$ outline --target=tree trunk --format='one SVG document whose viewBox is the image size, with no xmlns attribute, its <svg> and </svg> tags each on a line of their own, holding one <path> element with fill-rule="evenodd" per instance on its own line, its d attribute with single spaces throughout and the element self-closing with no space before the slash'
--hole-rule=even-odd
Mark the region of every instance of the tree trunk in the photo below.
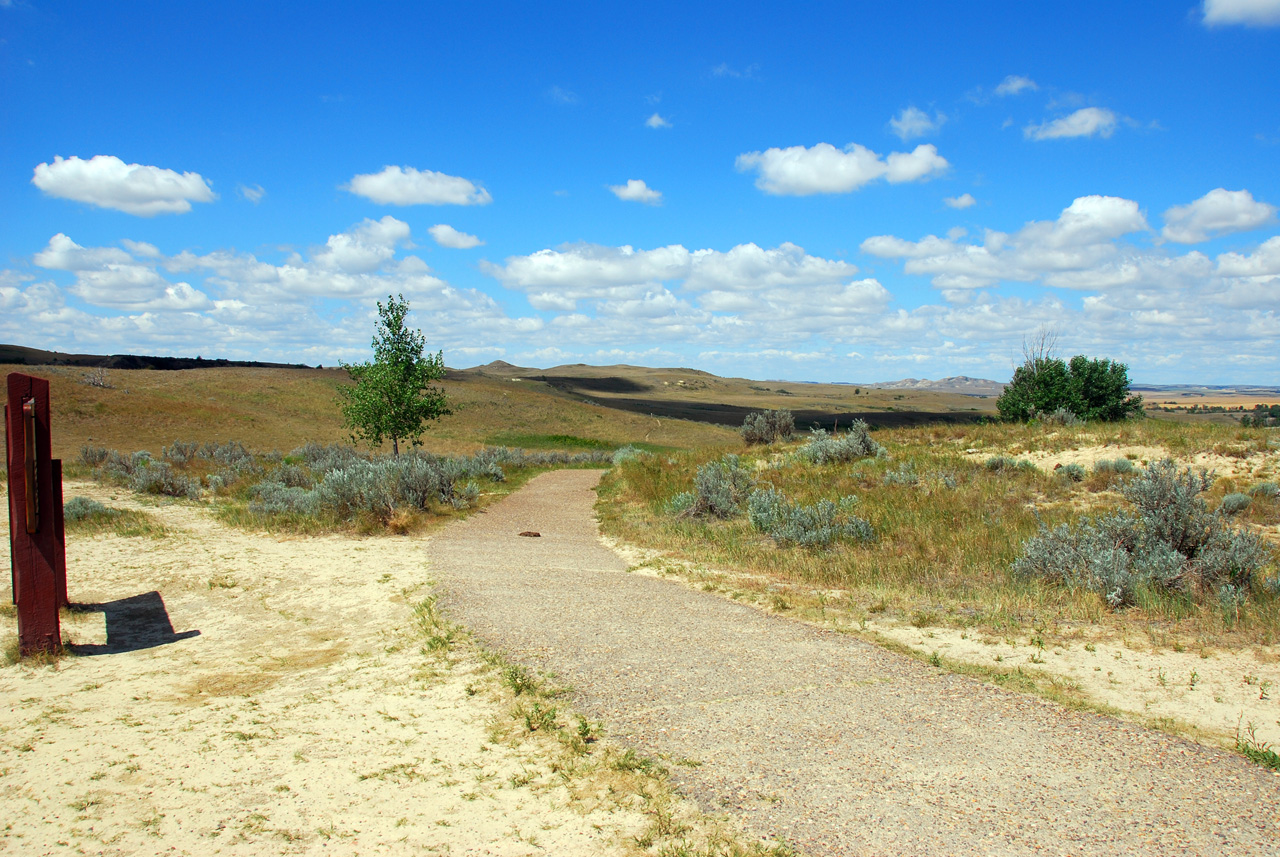
<svg viewBox="0 0 1280 857">
<path fill-rule="evenodd" d="M 393 456 L 398 458 L 399 454 L 398 442 L 398 438 L 393 436 Z"/>
</svg>

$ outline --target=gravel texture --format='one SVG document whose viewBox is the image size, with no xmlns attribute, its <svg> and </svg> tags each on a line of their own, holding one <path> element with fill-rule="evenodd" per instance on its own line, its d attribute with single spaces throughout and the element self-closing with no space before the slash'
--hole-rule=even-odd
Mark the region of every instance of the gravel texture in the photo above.
<svg viewBox="0 0 1280 857">
<path fill-rule="evenodd" d="M 572 688 L 578 710 L 605 722 L 609 736 L 648 755 L 662 755 L 682 791 L 709 811 L 729 811 L 758 833 L 782 838 L 809 854 L 1061 854 L 1065 855 L 1280 854 L 1280 777 L 1237 756 L 951 674 L 841 634 L 812 627 L 655 578 L 627 573 L 625 562 L 601 544 L 592 511 L 599 472 L 564 470 L 543 475 L 487 511 L 453 525 L 432 539 L 427 550 L 449 614 L 514 660 L 553 673 Z M 520 538 L 521 531 L 538 531 L 542 538 Z"/>
</svg>

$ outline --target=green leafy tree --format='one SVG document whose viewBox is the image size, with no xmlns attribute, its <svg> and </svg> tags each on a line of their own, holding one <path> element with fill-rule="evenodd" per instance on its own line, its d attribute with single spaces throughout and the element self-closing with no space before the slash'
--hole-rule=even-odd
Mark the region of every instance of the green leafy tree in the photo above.
<svg viewBox="0 0 1280 857">
<path fill-rule="evenodd" d="M 353 431 L 352 441 L 365 440 L 372 446 L 380 446 L 388 437 L 392 442 L 394 455 L 400 455 L 400 440 L 408 440 L 415 446 L 420 445 L 426 423 L 450 413 L 444 391 L 430 384 L 444 376 L 442 352 L 424 356 L 425 338 L 421 331 L 407 329 L 404 322 L 410 306 L 402 294 L 378 305 L 379 318 L 372 342 L 374 361 L 351 365 L 342 363 L 355 384 L 338 390 L 345 426 Z"/>
<path fill-rule="evenodd" d="M 1090 359 L 1078 354 L 1071 359 L 1067 367 L 1071 386 L 1070 400 L 1065 406 L 1083 420 L 1118 421 L 1142 414 L 1142 396 L 1131 394 L 1126 365 L 1106 359 Z"/>
<path fill-rule="evenodd" d="M 1038 414 L 1049 414 L 1064 408 L 1083 420 L 1117 421 L 1141 414 L 1142 396 L 1131 395 L 1126 365 L 1106 359 L 1091 359 L 1081 355 L 1074 356 L 1069 363 L 1053 356 L 1055 337 L 1043 332 L 1033 343 L 1024 346 L 1024 363 L 1016 368 L 1011 382 L 997 401 L 998 412 L 1006 419 L 1024 421 L 1031 419 Z"/>
</svg>

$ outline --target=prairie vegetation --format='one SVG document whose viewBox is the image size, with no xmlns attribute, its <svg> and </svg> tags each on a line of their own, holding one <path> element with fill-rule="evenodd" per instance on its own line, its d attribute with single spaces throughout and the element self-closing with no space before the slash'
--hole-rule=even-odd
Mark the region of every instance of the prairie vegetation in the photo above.
<svg viewBox="0 0 1280 857">
<path fill-rule="evenodd" d="M 891 613 L 929 623 L 993 631 L 1090 625 L 1122 629 L 1153 626 L 1200 641 L 1274 643 L 1280 636 L 1275 542 L 1280 532 L 1280 503 L 1271 489 L 1280 473 L 1280 439 L 1265 430 L 1141 420 L 1076 426 L 1029 423 L 887 429 L 869 435 L 882 453 L 847 434 L 745 452 L 731 463 L 742 474 L 734 490 L 739 497 L 782 498 L 806 508 L 841 504 L 866 523 L 875 537 L 816 540 L 810 548 L 802 538 L 776 539 L 749 514 L 690 514 L 703 495 L 712 496 L 709 465 L 727 471 L 719 454 L 702 451 L 632 457 L 605 478 L 599 509 L 608 534 L 702 564 L 739 570 L 756 577 L 763 592 L 797 587 L 840 607 L 854 617 Z M 1015 567 L 1037 536 L 1126 509 L 1147 467 L 1166 457 L 1181 468 L 1206 466 L 1217 470 L 1193 493 L 1205 506 L 1193 514 L 1193 526 L 1217 527 L 1217 549 L 1232 555 L 1218 563 L 1236 570 L 1197 577 L 1185 568 L 1200 568 L 1190 547 L 1179 556 L 1185 573 L 1170 571 L 1170 586 L 1138 581 L 1109 601 L 1115 590 L 1058 575 L 1028 573 Z M 813 452 L 834 443 L 862 447 L 847 456 Z M 1249 554 L 1248 570 L 1231 565 L 1237 554 Z"/>
<path fill-rule="evenodd" d="M 93 446 L 82 447 L 78 464 L 99 480 L 124 487 L 139 493 L 213 502 L 224 521 L 253 528 L 309 533 L 348 529 L 367 534 L 385 531 L 402 534 L 444 521 L 513 490 L 535 474 L 551 467 L 606 466 L 612 459 L 608 452 L 528 452 L 518 449 L 488 447 L 471 456 L 438 456 L 415 451 L 401 455 L 370 454 L 344 444 L 308 444 L 286 453 L 253 454 L 238 442 L 202 444 L 178 441 L 164 448 L 158 458 L 145 451 L 128 454 Z M 107 515 L 106 510 L 94 510 L 87 517 Z"/>
<path fill-rule="evenodd" d="M 85 444 L 124 452 L 147 451 L 156 456 L 175 441 L 206 443 L 240 442 L 252 452 L 288 451 L 311 442 L 326 445 L 351 441 L 337 403 L 337 389 L 350 382 L 346 370 L 234 368 L 169 371 L 151 370 L 108 370 L 108 387 L 90 385 L 84 378 L 90 371 L 79 367 L 4 365 L 0 373 L 23 372 L 47 379 L 51 384 L 53 456 L 71 463 Z M 626 412 L 594 404 L 540 381 L 520 381 L 469 370 L 448 372 L 442 383 L 453 413 L 435 422 L 424 438 L 426 451 L 436 454 L 470 454 L 486 446 L 519 446 L 531 449 L 580 451 L 585 445 L 610 451 L 636 442 L 662 448 L 738 445 L 738 432 L 726 427 Z M 392 451 L 390 442 L 378 451 Z"/>
</svg>

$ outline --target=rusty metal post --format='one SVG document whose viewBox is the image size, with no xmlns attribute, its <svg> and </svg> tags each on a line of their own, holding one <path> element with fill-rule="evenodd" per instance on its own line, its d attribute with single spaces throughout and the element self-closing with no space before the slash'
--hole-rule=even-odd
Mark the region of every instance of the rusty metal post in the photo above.
<svg viewBox="0 0 1280 857">
<path fill-rule="evenodd" d="M 8 406 L 6 410 L 6 454 L 11 521 L 10 532 L 14 598 L 17 608 L 20 653 L 24 656 L 41 652 L 56 653 L 61 647 L 58 609 L 60 600 L 57 571 L 62 546 L 57 544 L 55 496 L 50 440 L 49 384 L 47 380 L 12 372 L 7 379 Z M 16 517 L 23 518 L 23 525 L 17 525 Z"/>
<path fill-rule="evenodd" d="M 55 592 L 59 608 L 70 607 L 67 586 L 64 506 L 62 476 L 62 459 L 52 459 L 53 516 L 55 559 Z"/>
</svg>

